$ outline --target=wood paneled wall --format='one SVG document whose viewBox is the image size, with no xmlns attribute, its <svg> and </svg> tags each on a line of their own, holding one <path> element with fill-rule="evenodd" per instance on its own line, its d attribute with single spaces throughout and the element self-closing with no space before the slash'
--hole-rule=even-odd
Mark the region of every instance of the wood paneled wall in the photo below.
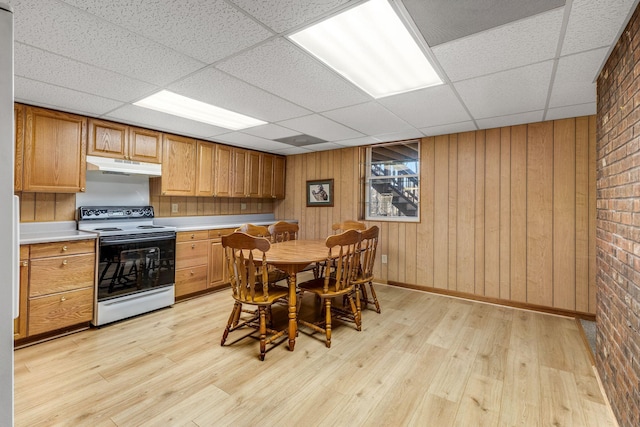
<svg viewBox="0 0 640 427">
<path fill-rule="evenodd" d="M 154 207 L 155 215 L 159 217 L 184 216 L 238 215 L 251 214 L 272 213 L 274 210 L 274 201 L 270 199 L 229 198 L 170 196 L 150 196 L 150 204 Z M 171 208 L 172 204 L 178 204 L 178 212 L 172 212 Z"/>
<path fill-rule="evenodd" d="M 593 314 L 595 308 L 595 116 L 576 118 L 424 138 L 421 145 L 421 223 L 373 222 L 382 229 L 375 272 L 377 280 L 466 294 L 487 299 Z M 323 238 L 331 232 L 331 223 L 347 219 L 357 219 L 360 211 L 360 189 L 362 164 L 360 149 L 354 148 L 287 157 L 287 197 L 275 204 L 276 219 L 299 219 L 302 238 Z M 335 206 L 306 208 L 305 180 L 325 178 L 335 179 Z M 379 257 L 387 254 L 388 263 L 383 265 Z"/>
<path fill-rule="evenodd" d="M 17 192 L 20 199 L 20 222 L 39 222 L 62 221 L 75 221 L 76 198 L 74 193 L 39 193 Z"/>
</svg>

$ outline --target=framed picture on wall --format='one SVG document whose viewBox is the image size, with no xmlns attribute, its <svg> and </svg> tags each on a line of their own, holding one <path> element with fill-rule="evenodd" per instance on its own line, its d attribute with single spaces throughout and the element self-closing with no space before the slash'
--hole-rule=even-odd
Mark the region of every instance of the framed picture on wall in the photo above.
<svg viewBox="0 0 640 427">
<path fill-rule="evenodd" d="M 323 180 L 316 180 L 306 181 L 306 191 L 307 207 L 322 206 L 327 206 L 331 207 L 334 206 L 334 179 L 325 179 Z"/>
</svg>

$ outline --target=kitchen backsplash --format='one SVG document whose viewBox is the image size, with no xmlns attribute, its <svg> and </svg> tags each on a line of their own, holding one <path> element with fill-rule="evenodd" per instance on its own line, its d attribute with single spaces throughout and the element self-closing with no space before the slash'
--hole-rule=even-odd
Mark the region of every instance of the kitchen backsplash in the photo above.
<svg viewBox="0 0 640 427">
<path fill-rule="evenodd" d="M 151 196 L 150 203 L 154 208 L 156 217 L 206 216 L 219 215 L 236 215 L 257 214 L 274 213 L 274 199 L 223 198 L 219 197 L 195 197 L 173 196 Z"/>
</svg>

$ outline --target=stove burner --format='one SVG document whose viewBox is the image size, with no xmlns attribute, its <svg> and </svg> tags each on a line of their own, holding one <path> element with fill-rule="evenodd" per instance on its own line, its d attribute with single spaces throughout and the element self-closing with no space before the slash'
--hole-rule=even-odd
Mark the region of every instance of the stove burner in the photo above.
<svg viewBox="0 0 640 427">
<path fill-rule="evenodd" d="M 164 226 L 150 225 L 143 225 L 136 227 L 139 229 L 151 229 L 164 228 Z"/>
<path fill-rule="evenodd" d="M 96 231 L 122 231 L 122 229 L 115 227 L 105 227 L 101 228 L 95 228 Z"/>
</svg>

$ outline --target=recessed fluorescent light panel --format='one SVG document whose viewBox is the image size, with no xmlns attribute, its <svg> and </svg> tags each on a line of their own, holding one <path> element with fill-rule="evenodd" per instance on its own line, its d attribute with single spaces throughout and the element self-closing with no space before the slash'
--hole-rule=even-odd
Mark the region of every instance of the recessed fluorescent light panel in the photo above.
<svg viewBox="0 0 640 427">
<path fill-rule="evenodd" d="M 255 126 L 266 124 L 266 122 L 221 108 L 164 90 L 163 90 L 134 103 L 135 105 L 174 115 L 193 120 L 206 123 L 233 130 L 238 130 Z"/>
<path fill-rule="evenodd" d="M 375 98 L 379 98 L 443 83 L 418 45 L 387 0 L 371 0 L 289 36 L 295 42 Z"/>
</svg>

